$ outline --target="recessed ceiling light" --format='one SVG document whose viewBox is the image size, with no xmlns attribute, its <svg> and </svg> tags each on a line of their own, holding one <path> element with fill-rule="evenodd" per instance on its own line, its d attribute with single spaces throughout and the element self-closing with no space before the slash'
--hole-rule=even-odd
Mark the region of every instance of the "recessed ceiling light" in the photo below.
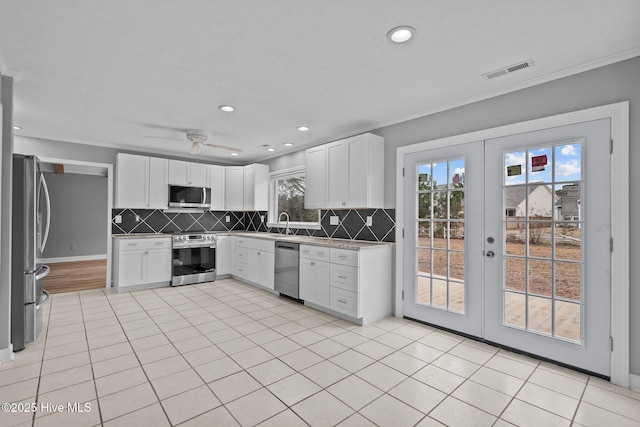
<svg viewBox="0 0 640 427">
<path fill-rule="evenodd" d="M 231 112 L 235 111 L 235 108 L 233 106 L 229 105 L 221 105 L 218 107 L 221 111 L 226 112 Z"/>
<path fill-rule="evenodd" d="M 275 152 L 276 150 L 276 149 L 272 147 L 268 147 L 266 150 L 270 152 Z"/>
<path fill-rule="evenodd" d="M 240 154 L 236 152 L 231 152 L 230 155 L 233 156 L 237 156 Z"/>
<path fill-rule="evenodd" d="M 297 129 L 298 131 L 305 132 L 309 130 L 310 128 L 308 126 L 302 125 L 300 126 L 298 126 Z"/>
<path fill-rule="evenodd" d="M 293 146 L 294 144 L 291 142 L 287 142 L 283 144 L 284 146 L 289 147 Z"/>
<path fill-rule="evenodd" d="M 14 130 L 22 130 L 23 128 L 21 126 L 15 125 L 13 127 Z"/>
<path fill-rule="evenodd" d="M 410 40 L 416 32 L 415 29 L 409 26 L 400 26 L 390 30 L 387 34 L 388 40 L 394 43 L 404 43 Z"/>
</svg>

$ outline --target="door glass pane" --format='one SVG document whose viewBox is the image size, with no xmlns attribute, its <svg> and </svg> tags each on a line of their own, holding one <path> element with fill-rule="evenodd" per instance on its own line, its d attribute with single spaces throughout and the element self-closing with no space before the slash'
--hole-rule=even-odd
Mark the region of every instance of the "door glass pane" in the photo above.
<svg viewBox="0 0 640 427">
<path fill-rule="evenodd" d="M 418 303 L 459 313 L 464 313 L 465 292 L 465 187 L 465 159 L 455 159 L 436 163 L 417 165 L 418 182 L 416 186 L 417 208 L 417 244 L 416 251 L 418 259 L 416 281 L 418 289 L 416 299 Z"/>
<path fill-rule="evenodd" d="M 503 211 L 504 249 L 503 258 L 505 271 L 504 288 L 504 324 L 575 341 L 581 341 L 582 297 L 582 252 L 581 231 L 584 227 L 584 220 L 580 210 L 582 195 L 582 143 L 574 141 L 504 153 Z"/>
</svg>

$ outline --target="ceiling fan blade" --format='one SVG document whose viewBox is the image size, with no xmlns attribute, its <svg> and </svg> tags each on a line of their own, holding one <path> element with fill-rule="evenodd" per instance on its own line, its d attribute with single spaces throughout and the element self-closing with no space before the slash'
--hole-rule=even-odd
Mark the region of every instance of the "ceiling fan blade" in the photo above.
<svg viewBox="0 0 640 427">
<path fill-rule="evenodd" d="M 184 139 L 174 138 L 163 137 L 157 136 L 152 136 L 146 135 L 143 137 L 147 138 L 160 139 L 170 140 L 179 141 L 184 141 Z"/>
<path fill-rule="evenodd" d="M 202 144 L 213 148 L 217 148 L 226 150 L 234 152 L 240 153 L 244 150 L 220 145 L 213 144 L 203 143 Z"/>
</svg>

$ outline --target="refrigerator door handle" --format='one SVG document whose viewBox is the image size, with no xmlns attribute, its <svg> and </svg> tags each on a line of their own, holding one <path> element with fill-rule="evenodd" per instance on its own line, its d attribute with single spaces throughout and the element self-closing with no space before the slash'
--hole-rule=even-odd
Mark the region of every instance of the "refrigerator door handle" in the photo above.
<svg viewBox="0 0 640 427">
<path fill-rule="evenodd" d="M 41 185 L 43 186 L 45 197 L 47 209 L 47 216 L 46 225 L 43 238 L 42 239 L 41 246 L 40 250 L 43 252 L 45 248 L 47 242 L 50 229 L 51 213 L 50 196 L 47 184 L 43 174 L 41 172 L 40 179 Z"/>
<path fill-rule="evenodd" d="M 50 297 L 50 293 L 48 291 L 44 290 L 41 292 L 43 292 L 36 304 L 36 310 L 39 310 L 43 304 L 47 302 Z"/>
<path fill-rule="evenodd" d="M 36 274 L 36 280 L 40 280 L 48 276 L 49 275 L 51 270 L 49 266 L 43 264 Z"/>
</svg>

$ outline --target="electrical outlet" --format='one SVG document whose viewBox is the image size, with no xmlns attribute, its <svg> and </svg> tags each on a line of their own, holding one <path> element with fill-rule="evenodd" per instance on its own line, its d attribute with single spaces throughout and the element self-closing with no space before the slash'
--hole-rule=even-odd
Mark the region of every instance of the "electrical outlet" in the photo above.
<svg viewBox="0 0 640 427">
<path fill-rule="evenodd" d="M 339 217 L 337 216 L 330 216 L 330 225 L 338 225 L 340 224 Z"/>
<path fill-rule="evenodd" d="M 137 215 L 136 213 L 135 218 L 135 222 L 140 222 L 141 220 L 141 219 L 140 215 Z"/>
<path fill-rule="evenodd" d="M 372 216 L 367 216 L 366 219 L 366 225 L 370 227 L 371 225 L 372 227 Z"/>
<path fill-rule="evenodd" d="M 115 223 L 118 224 L 122 223 L 122 215 L 116 215 L 115 218 Z"/>
<path fill-rule="evenodd" d="M 261 215 L 260 218 L 261 223 L 264 223 L 265 217 L 264 215 Z"/>
<path fill-rule="evenodd" d="M 76 244 L 71 243 L 73 244 L 70 245 L 70 249 L 73 251 L 75 251 L 77 248 Z"/>
<path fill-rule="evenodd" d="M 226 216 L 225 219 L 225 220 L 227 223 L 230 222 L 230 216 Z"/>
</svg>

